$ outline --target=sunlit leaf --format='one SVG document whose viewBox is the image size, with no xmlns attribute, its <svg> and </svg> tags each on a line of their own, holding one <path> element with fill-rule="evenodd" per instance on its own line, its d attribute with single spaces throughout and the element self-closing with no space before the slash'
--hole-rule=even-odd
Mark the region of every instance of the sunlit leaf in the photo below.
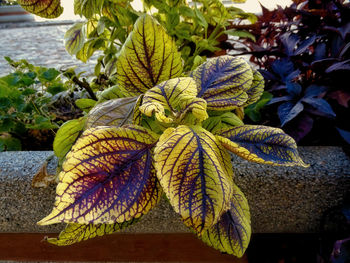
<svg viewBox="0 0 350 263">
<path fill-rule="evenodd" d="M 82 110 L 85 112 L 88 112 L 95 106 L 96 102 L 96 101 L 92 99 L 83 98 L 75 100 L 75 104 Z"/>
<path fill-rule="evenodd" d="M 197 93 L 197 89 L 196 82 L 191 78 L 185 77 L 183 78 L 176 78 L 163 82 L 146 92 L 143 98 L 143 102 L 140 108 L 141 112 L 148 116 L 155 114 L 155 116 L 160 122 L 171 123 L 175 120 L 179 120 L 183 118 L 187 112 L 191 112 L 198 119 L 198 123 L 204 120 L 208 117 L 206 110 L 206 101 L 196 97 Z M 169 115 L 165 113 L 169 111 Z"/>
<path fill-rule="evenodd" d="M 58 130 L 53 143 L 53 149 L 55 154 L 58 158 L 60 163 L 63 161 L 66 155 L 69 151 L 83 130 L 85 125 L 86 118 L 78 118 L 80 119 L 76 119 L 65 122 Z"/>
<path fill-rule="evenodd" d="M 240 118 L 235 114 L 231 112 L 226 112 L 224 113 L 216 116 L 212 116 L 207 119 L 202 123 L 202 127 L 209 131 L 213 133 L 219 130 L 226 128 L 231 128 L 231 127 L 244 125 L 244 124 Z"/>
<path fill-rule="evenodd" d="M 91 128 L 99 126 L 111 126 L 120 127 L 125 124 L 131 124 L 132 122 L 133 112 L 135 104 L 137 97 L 129 97 L 127 98 L 120 98 L 106 101 L 102 103 L 98 104 L 90 111 L 88 115 L 86 124 L 87 128 Z"/>
<path fill-rule="evenodd" d="M 209 60 L 201 65 L 189 75 L 196 80 L 198 87 L 198 97 L 202 98 L 206 100 L 208 109 L 215 110 L 231 110 L 245 104 L 248 99 L 247 91 L 252 87 L 253 72 L 249 64 L 244 59 L 236 57 L 226 56 L 221 56 Z"/>
<path fill-rule="evenodd" d="M 250 215 L 249 209 L 248 202 L 244 195 L 236 185 L 234 185 L 233 196 L 231 200 L 231 206 L 229 210 L 222 215 L 218 223 L 209 229 L 204 232 L 201 238 L 206 244 L 225 253 L 231 254 L 238 257 L 242 257 L 249 243 L 251 234 Z"/>
<path fill-rule="evenodd" d="M 134 219 L 122 223 L 106 224 L 77 224 L 75 223 L 71 224 L 67 224 L 66 228 L 61 232 L 57 238 L 48 238 L 47 241 L 52 244 L 59 246 L 65 246 L 73 244 L 78 242 L 87 240 L 98 236 L 102 236 L 108 234 L 112 234 L 116 232 L 129 226 L 138 221 L 138 219 Z"/>
<path fill-rule="evenodd" d="M 185 224 L 193 229 L 199 234 L 207 229 L 217 223 L 222 213 L 228 209 L 230 204 L 229 201 L 232 195 L 232 183 L 233 175 L 230 157 L 228 153 L 211 133 L 198 126 L 178 126 L 176 129 L 172 128 L 167 129 L 160 138 L 155 149 L 155 159 L 157 174 L 164 191 L 169 199 L 175 211 L 180 214 Z"/>
<path fill-rule="evenodd" d="M 299 155 L 297 150 L 297 146 L 293 138 L 283 132 L 281 129 L 264 126 L 252 125 L 245 125 L 218 131 L 216 132 L 217 138 L 222 144 L 226 148 L 232 152 L 245 159 L 253 162 L 262 163 L 273 165 L 293 166 L 296 165 L 305 167 L 309 167 L 302 160 Z"/>
<path fill-rule="evenodd" d="M 70 153 L 66 156 L 66 160 L 62 166 L 62 171 L 59 176 L 60 181 L 56 190 L 56 201 L 52 212 L 37 224 L 44 225 L 62 222 L 71 223 L 88 224 L 92 223 L 97 224 L 102 223 L 107 224 L 120 223 L 141 217 L 157 204 L 161 195 L 161 189 L 155 173 L 152 150 L 158 140 L 158 136 L 144 128 L 137 126 L 129 126 L 121 128 L 114 128 L 102 127 L 86 130 L 73 147 Z"/>
<path fill-rule="evenodd" d="M 65 47 L 69 54 L 74 55 L 78 53 L 84 46 L 85 39 L 86 35 L 85 28 L 85 23 L 81 22 L 75 24 L 66 32 L 64 37 L 65 41 Z"/>
<path fill-rule="evenodd" d="M 82 15 L 86 17 L 86 18 L 90 18 L 95 14 L 99 14 L 101 13 L 104 1 L 105 0 L 74 0 L 74 10 L 75 14 Z"/>
<path fill-rule="evenodd" d="M 116 85 L 111 87 L 107 89 L 106 89 L 98 95 L 98 103 L 101 103 L 105 101 L 118 98 L 122 98 L 125 97 L 123 93 L 121 92 L 119 87 Z"/>
<path fill-rule="evenodd" d="M 139 95 L 158 84 L 166 80 L 179 76 L 182 71 L 182 66 L 181 55 L 178 51 L 174 41 L 171 37 L 167 35 L 165 29 L 157 23 L 155 19 L 148 15 L 143 15 L 135 23 L 134 29 L 123 46 L 120 52 L 117 63 L 117 82 L 121 89 L 130 96 L 134 96 Z"/>
<path fill-rule="evenodd" d="M 55 18 L 59 17 L 62 13 L 63 12 L 63 8 L 60 3 L 60 0 L 18 0 L 18 2 L 23 8 L 29 12 L 41 17 L 48 18 Z"/>
<path fill-rule="evenodd" d="M 262 95 L 264 91 L 264 79 L 262 75 L 256 70 L 253 70 L 253 81 L 251 87 L 246 91 L 248 95 L 248 99 L 243 106 L 245 107 L 258 101 Z"/>
</svg>

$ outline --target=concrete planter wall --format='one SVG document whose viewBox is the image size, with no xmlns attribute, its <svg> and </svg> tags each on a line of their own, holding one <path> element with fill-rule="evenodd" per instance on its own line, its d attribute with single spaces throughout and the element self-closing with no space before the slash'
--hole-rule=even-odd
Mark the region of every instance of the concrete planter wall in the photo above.
<svg viewBox="0 0 350 263">
<path fill-rule="evenodd" d="M 23 22 L 34 21 L 34 16 L 25 10 L 19 5 L 14 5 L 12 6 L 0 6 L 0 23 L 17 22 Z"/>
<path fill-rule="evenodd" d="M 235 173 L 235 180 L 247 197 L 251 209 L 253 233 L 318 233 L 321 218 L 326 210 L 341 203 L 344 195 L 350 188 L 350 161 L 340 147 L 300 147 L 300 153 L 304 161 L 310 164 L 310 168 L 295 168 L 275 167 L 250 163 L 237 157 L 233 157 L 233 162 Z M 0 232 L 5 233 L 39 233 L 58 232 L 63 229 L 63 225 L 58 225 L 42 227 L 35 224 L 38 221 L 50 212 L 55 198 L 55 186 L 47 189 L 32 189 L 31 184 L 32 178 L 44 160 L 53 153 L 49 152 L 6 152 L 0 154 Z M 160 204 L 139 222 L 125 231 L 137 233 L 177 233 L 188 232 L 170 206 L 164 199 Z"/>
</svg>

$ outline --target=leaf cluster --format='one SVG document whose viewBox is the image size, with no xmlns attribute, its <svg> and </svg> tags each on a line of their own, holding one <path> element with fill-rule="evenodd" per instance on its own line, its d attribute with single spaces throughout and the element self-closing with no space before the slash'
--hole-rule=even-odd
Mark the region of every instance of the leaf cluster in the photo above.
<svg viewBox="0 0 350 263">
<path fill-rule="evenodd" d="M 247 199 L 234 182 L 230 152 L 253 162 L 277 165 L 307 167 L 298 154 L 294 140 L 279 129 L 263 126 L 245 125 L 236 113 L 259 100 L 264 88 L 264 81 L 260 73 L 254 69 L 244 59 L 225 56 L 210 59 L 192 71 L 183 73 L 183 63 L 175 42 L 155 19 L 148 15 L 142 15 L 136 22 L 133 29 L 121 49 L 115 67 L 116 86 L 99 94 L 99 100 L 82 118 L 65 123 L 58 132 L 54 144 L 54 151 L 62 163 L 54 208 L 50 214 L 38 223 L 42 225 L 64 222 L 68 225 L 58 238 L 47 240 L 55 245 L 67 245 L 94 237 L 113 233 L 139 220 L 156 206 L 164 193 L 182 220 L 202 241 L 220 251 L 241 257 L 249 244 L 251 232 L 249 207 Z"/>
<path fill-rule="evenodd" d="M 21 150 L 21 147 L 27 148 L 27 144 L 34 143 L 29 141 L 31 137 L 49 136 L 48 140 L 54 137 L 54 130 L 57 130 L 62 121 L 58 113 L 58 106 L 52 107 L 56 96 L 68 89 L 68 86 L 62 81 L 60 72 L 52 68 L 38 67 L 29 64 L 26 60 L 14 61 L 8 57 L 5 58 L 13 69 L 14 72 L 0 78 L 0 151 Z"/>
<path fill-rule="evenodd" d="M 350 89 L 345 85 L 350 68 L 350 5 L 341 0 L 310 1 L 294 1 L 292 5 L 284 9 L 280 7 L 271 11 L 263 7 L 263 14 L 258 17 L 258 21 L 250 31 L 256 38 L 256 42 L 246 41 L 247 49 L 245 53 L 252 54 L 251 60 L 259 65 L 262 73 L 267 82 L 267 90 L 275 97 L 269 102 L 268 112 L 277 112 L 281 125 L 298 141 L 311 132 L 315 141 L 315 136 L 320 137 L 315 129 L 325 129 L 335 135 L 330 137 L 337 137 L 335 127 L 340 131 L 345 140 L 350 141 L 349 133 L 342 129 L 350 131 L 350 127 L 347 121 L 349 114 Z M 333 130 L 327 127 L 333 127 Z"/>
</svg>

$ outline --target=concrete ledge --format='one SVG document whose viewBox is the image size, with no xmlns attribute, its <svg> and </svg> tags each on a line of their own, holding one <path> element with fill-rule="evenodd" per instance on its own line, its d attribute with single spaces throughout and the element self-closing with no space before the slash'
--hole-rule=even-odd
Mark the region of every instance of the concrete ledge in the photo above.
<svg viewBox="0 0 350 263">
<path fill-rule="evenodd" d="M 310 164 L 310 168 L 295 168 L 275 167 L 250 163 L 237 157 L 233 156 L 233 162 L 235 174 L 235 181 L 245 194 L 250 204 L 253 230 L 256 233 L 318 233 L 321 218 L 327 209 L 339 205 L 345 194 L 350 188 L 350 161 L 340 147 L 300 147 L 300 153 L 304 161 Z M 63 229 L 64 225 L 45 226 L 36 226 L 37 222 L 51 211 L 55 196 L 55 186 L 47 189 L 32 189 L 31 184 L 32 178 L 46 158 L 50 156 L 53 152 L 6 152 L 0 154 L 0 232 L 7 233 L 38 232 L 58 232 Z M 138 223 L 123 232 L 150 233 L 176 233 L 188 231 L 166 200 L 164 200 Z"/>
</svg>

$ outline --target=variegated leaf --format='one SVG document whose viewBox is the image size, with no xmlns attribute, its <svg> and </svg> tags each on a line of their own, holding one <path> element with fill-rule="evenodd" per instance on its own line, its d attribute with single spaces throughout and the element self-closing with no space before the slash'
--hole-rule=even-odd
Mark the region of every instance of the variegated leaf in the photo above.
<svg viewBox="0 0 350 263">
<path fill-rule="evenodd" d="M 75 24 L 66 32 L 64 37 L 65 41 L 65 47 L 68 52 L 70 55 L 74 55 L 78 53 L 84 46 L 85 38 L 86 36 L 85 23 L 81 22 Z"/>
<path fill-rule="evenodd" d="M 274 165 L 292 166 L 297 165 L 304 167 L 309 167 L 302 160 L 299 155 L 297 150 L 297 146 L 293 138 L 283 132 L 281 129 L 264 126 L 250 125 L 245 125 L 232 128 L 224 129 L 216 132 L 217 137 L 224 147 L 241 157 L 252 162 L 263 163 Z"/>
<path fill-rule="evenodd" d="M 102 223 L 106 224 L 121 223 L 146 214 L 159 200 L 161 193 L 161 189 L 155 174 L 154 164 L 152 156 L 152 149 L 157 141 L 157 135 L 140 126 L 130 126 L 121 128 L 111 128 L 105 127 L 93 128 L 85 131 L 67 156 L 59 176 L 60 181 L 56 190 L 56 200 L 53 210 L 50 215 L 41 220 L 38 224 L 43 225 L 51 224 L 60 222 L 86 224 L 92 223 L 97 224 Z"/>
<path fill-rule="evenodd" d="M 180 214 L 185 224 L 193 229 L 199 234 L 217 223 L 222 213 L 228 209 L 230 204 L 230 199 L 232 195 L 232 187 L 233 173 L 229 154 L 221 145 L 211 133 L 198 126 L 178 126 L 176 129 L 172 128 L 167 129 L 160 138 L 155 149 L 155 163 L 158 177 L 165 193 L 169 199 L 175 211 Z"/>
<path fill-rule="evenodd" d="M 263 77 L 257 70 L 253 69 L 253 81 L 251 87 L 246 91 L 248 95 L 248 99 L 243 106 L 244 107 L 254 103 L 258 101 L 262 95 L 264 91 L 264 79 Z"/>
<path fill-rule="evenodd" d="M 236 57 L 226 56 L 221 56 L 216 58 L 211 59 L 204 63 L 191 73 L 190 76 L 194 78 L 197 83 L 198 89 L 198 97 L 202 98 L 206 100 L 208 109 L 221 111 L 226 110 L 232 110 L 245 104 L 248 99 L 247 91 L 249 90 L 252 84 L 253 74 L 251 67 L 244 59 Z"/>
<path fill-rule="evenodd" d="M 140 111 L 147 116 L 151 116 L 154 114 L 158 121 L 167 123 L 178 122 L 185 117 L 186 113 L 191 112 L 198 120 L 199 123 L 208 117 L 206 110 L 206 101 L 196 97 L 197 93 L 197 87 L 195 82 L 192 78 L 186 77 L 182 78 L 174 78 L 161 83 L 146 92 L 143 98 L 143 102 L 140 108 Z"/>
<path fill-rule="evenodd" d="M 233 197 L 231 200 L 231 205 L 230 209 L 223 214 L 217 224 L 205 231 L 201 237 L 202 241 L 220 251 L 226 253 L 239 257 L 242 257 L 249 244 L 251 233 L 250 215 L 248 202 L 244 195 L 238 187 L 234 184 Z"/>
<path fill-rule="evenodd" d="M 112 234 L 116 232 L 129 226 L 138 221 L 138 219 L 134 219 L 122 223 L 106 224 L 77 224 L 75 223 L 71 224 L 67 224 L 66 228 L 61 232 L 57 238 L 48 238 L 47 241 L 52 244 L 59 246 L 66 246 L 71 245 L 78 242 L 87 240 L 98 236 L 102 236 L 108 234 Z"/>
<path fill-rule="evenodd" d="M 62 13 L 63 12 L 63 8 L 61 5 L 60 0 L 18 0 L 18 2 L 23 8 L 29 12 L 41 17 L 48 18 L 55 18 L 59 17 Z"/>
<path fill-rule="evenodd" d="M 99 126 L 109 126 L 120 127 L 126 124 L 132 124 L 132 120 L 134 107 L 137 99 L 137 97 L 129 97 L 127 98 L 121 98 L 109 100 L 102 103 L 98 104 L 92 109 L 90 111 L 87 117 L 86 128 L 91 128 Z"/>
<path fill-rule="evenodd" d="M 119 86 L 128 96 L 136 96 L 145 92 L 149 89 L 162 82 L 169 79 L 180 76 L 182 69 L 181 55 L 177 50 L 175 42 L 171 37 L 167 35 L 165 29 L 153 18 L 149 15 L 142 15 L 136 22 L 133 30 L 124 44 L 120 52 L 117 62 L 117 73 L 116 78 Z"/>
</svg>

